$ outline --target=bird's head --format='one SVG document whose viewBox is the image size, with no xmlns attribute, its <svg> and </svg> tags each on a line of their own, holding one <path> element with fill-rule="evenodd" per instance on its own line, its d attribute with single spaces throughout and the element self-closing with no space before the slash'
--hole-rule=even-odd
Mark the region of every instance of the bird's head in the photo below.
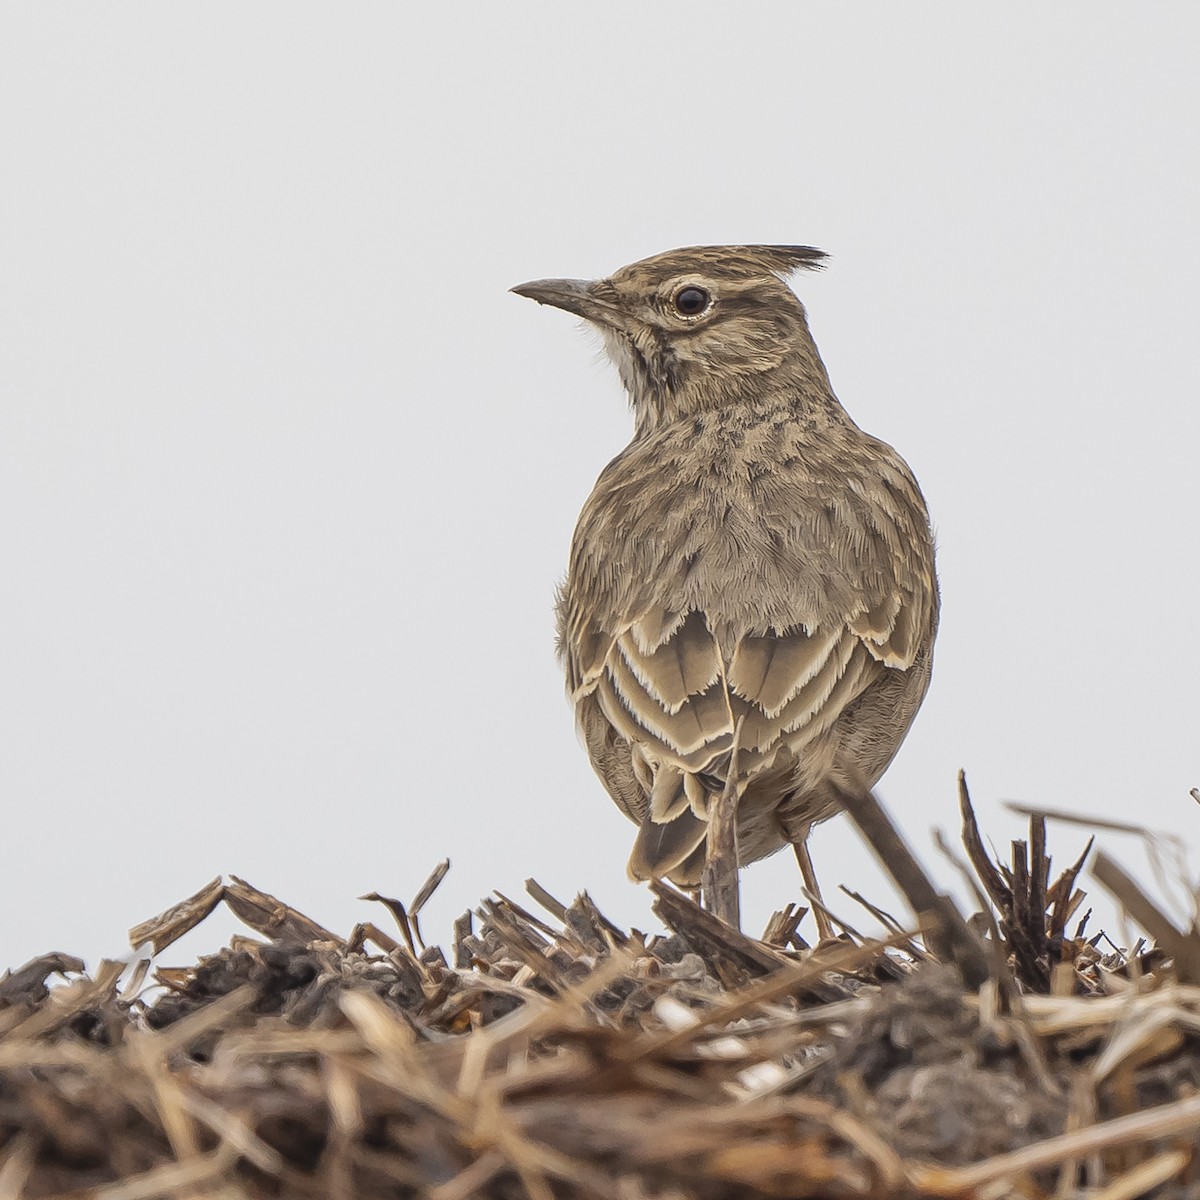
<svg viewBox="0 0 1200 1200">
<path fill-rule="evenodd" d="M 776 383 L 829 385 L 808 329 L 804 308 L 784 280 L 794 269 L 821 267 L 826 255 L 809 246 L 741 245 L 676 249 L 629 265 L 601 280 L 545 279 L 519 285 L 512 292 L 575 314 L 599 329 L 629 395 L 641 428 L 775 390 Z"/>
</svg>

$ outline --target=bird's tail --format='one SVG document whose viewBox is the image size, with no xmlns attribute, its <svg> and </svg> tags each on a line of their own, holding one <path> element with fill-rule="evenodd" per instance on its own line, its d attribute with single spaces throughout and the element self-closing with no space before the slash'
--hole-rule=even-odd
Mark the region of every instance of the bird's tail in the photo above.
<svg viewBox="0 0 1200 1200">
<path fill-rule="evenodd" d="M 633 880 L 642 881 L 657 878 L 667 878 L 681 886 L 694 886 L 699 883 L 705 859 L 705 848 L 708 829 L 707 821 L 697 816 L 691 807 L 685 807 L 671 819 L 661 823 L 653 821 L 649 815 L 644 818 L 636 836 L 627 871 Z"/>
</svg>

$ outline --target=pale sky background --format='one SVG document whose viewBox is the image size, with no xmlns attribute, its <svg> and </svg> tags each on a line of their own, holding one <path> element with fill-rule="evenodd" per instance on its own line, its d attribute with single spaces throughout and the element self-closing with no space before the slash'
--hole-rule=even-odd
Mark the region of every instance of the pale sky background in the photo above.
<svg viewBox="0 0 1200 1200">
<path fill-rule="evenodd" d="M 494 887 L 515 895 L 529 874 L 565 899 L 584 886 L 616 921 L 651 924 L 646 895 L 623 878 L 633 830 L 600 789 L 575 738 L 552 649 L 552 598 L 580 504 L 631 428 L 615 375 L 570 318 L 507 294 L 511 284 L 546 275 L 597 275 L 679 244 L 743 241 L 809 242 L 833 254 L 827 273 L 795 280 L 840 398 L 861 426 L 897 445 L 919 476 L 938 527 L 944 612 L 932 693 L 881 791 L 924 860 L 948 882 L 929 830 L 956 831 L 955 770 L 966 767 L 986 830 L 1001 844 L 1022 830 L 1004 798 L 1146 822 L 1192 840 L 1200 815 L 1187 790 L 1200 784 L 1200 554 L 1197 550 L 1200 278 L 1200 8 L 1191 3 L 837 4 L 62 4 L 0 4 L 0 777 L 3 797 L 0 968 L 52 948 L 95 957 L 125 951 L 124 931 L 222 872 L 238 872 L 336 930 L 387 915 L 354 898 L 372 888 L 408 899 L 443 854 L 454 863 L 424 922 L 432 935 Z M 869 928 L 837 882 L 892 901 L 846 821 L 817 832 L 816 865 L 836 910 Z M 783 854 L 744 875 L 748 927 L 798 894 L 795 865 Z M 167 960 L 217 948 L 235 925 L 214 919 Z M 1052 826 L 1050 844 L 1064 863 L 1083 842 L 1078 830 Z M 1145 878 L 1137 841 L 1108 835 L 1104 843 Z"/>
</svg>

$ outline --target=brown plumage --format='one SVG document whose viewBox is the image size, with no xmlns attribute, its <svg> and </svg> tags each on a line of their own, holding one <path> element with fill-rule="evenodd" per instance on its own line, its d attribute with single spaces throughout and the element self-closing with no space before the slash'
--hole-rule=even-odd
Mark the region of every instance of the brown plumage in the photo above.
<svg viewBox="0 0 1200 1200">
<path fill-rule="evenodd" d="M 599 329 L 632 402 L 636 425 L 633 441 L 603 471 L 581 513 L 558 606 L 559 647 L 587 752 L 610 795 L 639 828 L 628 870 L 636 878 L 664 877 L 691 887 L 701 878 L 710 808 L 725 786 L 739 720 L 737 834 L 739 863 L 753 862 L 790 842 L 802 848 L 811 826 L 837 812 L 839 791 L 872 787 L 898 749 L 927 689 L 939 605 L 927 509 L 911 471 L 891 447 L 859 430 L 837 401 L 808 328 L 804 308 L 783 280 L 796 268 L 819 266 L 825 255 L 809 247 L 733 246 L 679 249 L 638 262 L 600 281 L 543 280 L 512 290 L 581 316 Z"/>
</svg>

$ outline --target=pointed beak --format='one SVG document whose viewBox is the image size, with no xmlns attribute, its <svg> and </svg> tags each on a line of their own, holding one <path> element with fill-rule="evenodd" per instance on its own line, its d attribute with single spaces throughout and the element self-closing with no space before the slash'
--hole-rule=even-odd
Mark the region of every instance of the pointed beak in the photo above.
<svg viewBox="0 0 1200 1200">
<path fill-rule="evenodd" d="M 616 306 L 596 295 L 594 281 L 569 279 L 544 279 L 518 285 L 510 289 L 515 294 L 532 299 L 542 304 L 558 308 L 598 324 L 619 327 L 620 313 Z"/>
</svg>

